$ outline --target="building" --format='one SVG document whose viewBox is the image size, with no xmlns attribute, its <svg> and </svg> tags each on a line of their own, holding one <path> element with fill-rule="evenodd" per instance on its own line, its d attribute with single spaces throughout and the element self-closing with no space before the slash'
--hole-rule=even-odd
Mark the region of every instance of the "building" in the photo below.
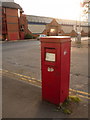
<svg viewBox="0 0 90 120">
<path fill-rule="evenodd" d="M 28 23 L 28 28 L 30 32 L 34 35 L 37 35 L 45 32 L 46 26 L 47 24 L 52 23 L 50 22 L 54 19 L 52 18 L 40 16 L 28 15 L 26 15 L 26 16 Z"/>
<path fill-rule="evenodd" d="M 2 39 L 15 40 L 24 39 L 25 29 L 27 32 L 26 27 L 26 25 L 24 27 L 24 23 L 25 24 L 27 24 L 26 17 L 26 16 L 22 14 L 23 12 L 23 10 L 20 5 L 15 3 L 16 2 L 2 2 L 2 6 L 0 11 L 2 11 Z"/>
<path fill-rule="evenodd" d="M 28 28 L 30 32 L 34 35 L 42 34 L 51 35 L 55 35 L 55 36 L 59 35 L 63 35 L 76 36 L 78 32 L 82 32 L 81 33 L 82 36 L 86 36 L 88 33 L 88 26 L 87 22 L 83 22 L 82 20 L 82 22 L 73 20 L 69 20 L 59 19 L 47 17 L 37 16 L 30 15 L 26 15 L 26 16 L 28 23 Z"/>
<path fill-rule="evenodd" d="M 27 15 L 23 14 L 23 10 L 21 6 L 18 4 L 14 2 L 14 0 L 1 0 L 0 15 L 2 19 L 0 19 L 0 39 L 6 40 L 4 39 L 11 40 L 17 40 L 24 39 L 25 37 L 25 35 L 30 34 L 32 36 L 36 36 L 36 37 L 40 34 L 45 34 L 51 36 L 56 36 L 60 35 L 67 36 L 77 36 L 77 35 L 80 31 L 82 36 L 87 36 L 90 31 L 88 29 L 90 25 L 86 22 L 83 22 L 72 20 L 56 19 L 58 18 L 45 17 L 41 16 Z M 5 1 L 6 2 L 3 2 L 1 1 Z"/>
</svg>

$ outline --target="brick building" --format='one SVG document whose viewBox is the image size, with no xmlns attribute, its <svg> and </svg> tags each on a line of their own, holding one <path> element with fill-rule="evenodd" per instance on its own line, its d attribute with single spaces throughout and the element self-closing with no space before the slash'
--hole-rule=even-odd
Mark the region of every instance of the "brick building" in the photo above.
<svg viewBox="0 0 90 120">
<path fill-rule="evenodd" d="M 14 40 L 24 39 L 24 35 L 27 31 L 27 23 L 26 16 L 22 14 L 23 12 L 23 11 L 20 5 L 15 3 L 16 2 L 2 2 L 2 9 L 1 7 L 2 11 L 2 37 L 3 39 Z"/>
<path fill-rule="evenodd" d="M 81 31 L 81 35 L 84 36 L 86 36 L 87 35 L 89 31 L 88 32 L 89 25 L 87 23 L 83 22 L 80 23 L 80 21 L 70 20 L 59 19 L 48 17 L 39 16 L 29 15 L 25 15 L 23 14 L 23 10 L 20 5 L 15 3 L 16 2 L 2 2 L 2 4 L 0 8 L 0 15 L 2 19 L 1 21 L 0 19 L 0 30 L 2 33 L 1 35 L 0 33 L 0 38 L 11 40 L 17 40 L 24 39 L 24 36 L 28 33 L 32 35 L 33 36 L 38 36 L 40 34 L 44 34 L 52 36 L 63 35 L 76 36 L 77 34 L 77 32 Z"/>
</svg>

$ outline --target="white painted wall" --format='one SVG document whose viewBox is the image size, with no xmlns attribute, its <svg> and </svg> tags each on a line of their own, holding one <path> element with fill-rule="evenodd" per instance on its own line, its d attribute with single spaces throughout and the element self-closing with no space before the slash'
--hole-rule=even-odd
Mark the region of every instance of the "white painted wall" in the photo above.
<svg viewBox="0 0 90 120">
<path fill-rule="evenodd" d="M 46 26 L 47 25 L 41 25 L 33 24 L 35 25 L 29 24 L 28 25 L 28 29 L 33 33 L 41 33 L 45 30 Z"/>
<path fill-rule="evenodd" d="M 63 26 L 62 24 L 62 30 L 66 33 L 71 33 L 72 29 L 73 31 L 73 26 Z"/>
</svg>

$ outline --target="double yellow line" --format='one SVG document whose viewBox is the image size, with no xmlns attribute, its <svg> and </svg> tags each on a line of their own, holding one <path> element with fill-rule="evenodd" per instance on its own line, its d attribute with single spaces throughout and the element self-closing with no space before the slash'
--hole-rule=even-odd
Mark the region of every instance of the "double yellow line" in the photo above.
<svg viewBox="0 0 90 120">
<path fill-rule="evenodd" d="M 85 92 L 73 89 L 70 88 L 69 90 L 72 92 L 74 92 L 80 97 L 85 98 L 90 100 L 90 96 L 89 98 L 90 94 L 90 93 Z"/>
<path fill-rule="evenodd" d="M 13 76 L 14 75 L 19 77 L 20 79 L 21 80 L 26 81 L 34 85 L 36 85 L 40 87 L 41 87 L 41 80 L 37 80 L 37 79 L 30 76 L 23 75 L 18 73 L 11 72 L 7 70 L 2 70 L 2 72 L 8 74 L 8 75 L 12 75 Z M 90 93 L 88 93 L 86 92 L 73 89 L 70 88 L 69 91 L 73 93 L 74 93 L 80 97 L 87 99 L 89 99 L 90 101 Z M 1 69 L 0 72 L 1 74 Z"/>
</svg>

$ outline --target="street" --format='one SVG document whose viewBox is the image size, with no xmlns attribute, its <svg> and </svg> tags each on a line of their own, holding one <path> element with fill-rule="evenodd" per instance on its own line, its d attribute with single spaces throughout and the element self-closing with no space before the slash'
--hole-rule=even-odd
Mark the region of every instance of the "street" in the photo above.
<svg viewBox="0 0 90 120">
<path fill-rule="evenodd" d="M 3 69 L 11 71 L 18 73 L 25 74 L 25 75 L 29 75 L 38 79 L 40 79 L 40 47 L 39 43 L 40 45 L 39 41 L 26 41 L 22 42 L 8 43 L 3 44 L 3 61 L 2 59 L 3 63 Z"/>
<path fill-rule="evenodd" d="M 11 42 L 5 43 L 4 42 L 2 51 L 3 51 L 2 57 L 3 65 L 2 63 L 3 70 L 7 70 L 11 72 L 11 71 L 17 73 L 29 76 L 36 79 L 37 80 L 41 80 L 41 65 L 40 46 L 40 42 L 38 41 L 24 41 L 22 42 Z M 88 60 L 88 50 L 87 46 L 81 48 L 73 47 L 71 49 L 71 81 L 70 79 L 71 88 L 77 89 L 80 90 L 87 92 L 88 92 Z M 77 76 L 80 80 L 78 82 Z"/>
<path fill-rule="evenodd" d="M 59 113 L 59 115 L 57 115 L 57 113 L 53 114 L 53 112 L 50 112 L 53 107 L 52 105 L 49 105 L 49 110 L 47 112 L 45 110 L 47 110 L 48 109 L 48 105 L 46 107 L 44 106 L 44 108 L 43 108 L 43 105 L 41 105 L 41 103 L 39 103 L 39 105 L 41 105 L 41 109 L 44 109 L 44 110 L 40 110 L 40 106 L 38 106 L 38 103 L 35 102 L 35 96 L 36 96 L 37 99 L 39 99 L 40 101 L 37 101 L 40 102 L 41 101 L 41 90 L 40 87 L 41 87 L 41 53 L 40 53 L 40 42 L 35 40 L 33 41 L 26 40 L 26 41 L 18 41 L 18 42 L 5 42 L 2 46 L 3 49 L 2 50 L 3 51 L 2 53 L 3 53 L 2 56 L 3 58 L 2 58 L 3 64 L 2 64 L 2 69 L 3 69 L 3 79 L 2 82 L 3 82 L 3 117 L 53 117 L 53 118 L 60 118 L 60 117 L 64 117 L 64 118 L 68 116 L 65 116 L 62 114 Z M 88 117 L 88 97 L 86 95 L 88 93 L 88 46 L 87 45 L 83 45 L 80 47 L 75 46 L 72 44 L 72 47 L 71 47 L 71 72 L 70 72 L 70 88 L 71 90 L 76 90 L 75 94 L 78 93 L 78 91 L 81 91 L 79 92 L 83 93 L 84 91 L 85 95 L 84 95 L 81 97 L 83 100 L 79 107 L 80 107 L 80 109 L 77 109 L 81 111 L 81 113 L 78 115 L 78 112 L 76 112 L 75 114 L 74 113 L 70 117 L 73 118 L 73 117 L 76 117 L 76 118 L 79 117 L 79 118 L 82 118 L 82 115 L 85 118 L 85 117 Z M 20 98 L 20 94 L 22 99 L 23 103 L 24 106 L 22 106 L 22 104 L 20 104 L 20 107 L 19 106 L 21 112 L 18 113 L 18 114 L 15 113 L 15 110 L 17 110 L 17 108 L 15 106 L 18 106 L 19 105 L 19 103 L 15 103 L 15 99 Z M 30 111 L 31 111 L 29 114 L 29 111 L 28 112 L 25 112 L 25 110 L 22 112 L 21 110 L 23 110 L 24 108 L 21 107 L 25 107 L 29 105 L 33 106 L 33 110 L 30 108 Z M 35 90 L 33 90 L 34 88 L 32 86 L 31 87 L 29 83 L 35 85 Z M 31 102 L 29 104 L 29 99 L 30 101 L 34 101 L 34 107 Z M 28 99 L 28 101 L 24 100 L 24 97 L 26 93 L 26 98 Z M 29 92 L 30 92 L 31 95 L 32 95 L 32 100 L 31 99 L 29 95 Z M 33 92 L 36 93 L 35 96 L 33 97 L 32 93 L 33 94 Z M 38 111 L 38 109 L 39 109 L 39 112 L 41 112 L 41 114 L 37 112 L 37 114 L 36 114 L 36 111 Z M 47 114 L 44 113 L 40 111 L 43 111 L 46 112 Z M 29 80 L 26 79 L 27 76 L 29 78 Z M 19 84 L 20 86 L 23 86 L 19 88 Z M 38 87 L 38 90 L 36 90 L 37 87 Z M 14 89 L 14 92 L 13 91 L 12 89 Z M 20 85 L 20 82 L 22 85 Z M 27 95 L 29 98 L 27 98 Z M 36 106 L 35 106 L 35 103 L 36 103 Z M 9 106 L 11 109 L 9 109 Z M 34 108 L 36 107 L 36 110 Z M 82 107 L 83 107 L 83 110 L 82 110 Z M 26 111 L 28 110 L 28 107 Z M 12 81 L 14 82 L 12 83 Z M 17 86 L 16 88 L 15 86 Z M 11 89 L 12 91 L 10 91 Z M 13 93 L 15 93 L 14 95 Z M 37 94 L 39 94 L 39 96 Z M 24 102 L 26 103 L 24 104 Z M 80 106 L 82 106 L 81 108 Z M 39 108 L 37 108 L 37 107 L 39 107 Z M 20 93 L 23 93 L 23 94 Z M 10 96 L 7 96 L 10 95 Z M 14 101 L 14 104 L 13 101 Z M 29 91 L 28 90 L 29 89 Z M 23 95 L 24 94 L 24 96 Z"/>
</svg>

